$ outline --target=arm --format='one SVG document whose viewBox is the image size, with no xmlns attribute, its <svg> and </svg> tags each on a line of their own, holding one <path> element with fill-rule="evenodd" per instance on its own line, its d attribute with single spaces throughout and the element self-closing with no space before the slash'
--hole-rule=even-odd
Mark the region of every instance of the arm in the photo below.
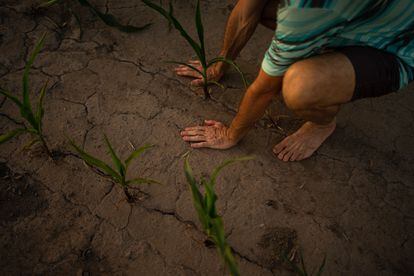
<svg viewBox="0 0 414 276">
<path fill-rule="evenodd" d="M 227 22 L 222 49 L 221 48 L 220 55 L 233 60 L 235 59 L 251 37 L 260 20 L 263 9 L 267 1 L 259 0 L 239 0 L 231 13 Z"/>
<path fill-rule="evenodd" d="M 227 22 L 226 28 L 224 36 L 224 41 L 219 55 L 229 59 L 234 60 L 246 44 L 252 35 L 260 20 L 263 9 L 267 2 L 264 0 L 239 0 L 231 13 Z M 186 66 L 180 66 L 175 69 L 176 74 L 182 76 L 193 77 L 196 79 L 191 82 L 192 85 L 202 85 L 203 81 L 201 75 Z M 219 62 L 208 68 L 208 79 L 211 80 L 218 81 L 223 76 L 228 64 Z M 201 69 L 201 65 L 198 60 L 194 60 L 189 63 L 198 69 Z"/>
<path fill-rule="evenodd" d="M 236 116 L 233 120 L 230 127 L 228 128 L 220 122 L 210 120 L 206 120 L 204 126 L 190 127 L 181 132 L 182 139 L 191 143 L 191 147 L 196 148 L 206 147 L 218 149 L 226 149 L 235 145 L 245 136 L 249 129 L 253 127 L 256 121 L 260 119 L 273 98 L 281 88 L 282 81 L 282 77 L 273 77 L 269 76 L 261 69 L 258 76 L 256 79 L 247 90 L 239 107 L 239 110 Z"/>
</svg>

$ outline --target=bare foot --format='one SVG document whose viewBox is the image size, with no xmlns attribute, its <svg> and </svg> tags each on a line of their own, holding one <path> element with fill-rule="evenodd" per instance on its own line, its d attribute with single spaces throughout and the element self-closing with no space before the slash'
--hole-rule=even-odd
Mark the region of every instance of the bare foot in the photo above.
<svg viewBox="0 0 414 276">
<path fill-rule="evenodd" d="M 335 129 L 336 125 L 336 120 L 334 120 L 327 125 L 319 125 L 311 122 L 307 122 L 302 125 L 301 128 L 291 135 L 287 137 L 273 148 L 273 153 L 281 160 L 286 161 L 299 161 L 307 158 L 311 156 L 332 133 Z"/>
</svg>

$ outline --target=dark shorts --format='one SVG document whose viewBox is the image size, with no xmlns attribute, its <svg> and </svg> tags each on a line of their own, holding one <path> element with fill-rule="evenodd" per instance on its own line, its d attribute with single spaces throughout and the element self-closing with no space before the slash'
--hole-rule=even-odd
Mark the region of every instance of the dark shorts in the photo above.
<svg viewBox="0 0 414 276">
<path fill-rule="evenodd" d="M 351 46 L 347 47 L 335 49 L 345 55 L 346 55 L 351 62 L 355 71 L 356 79 L 356 85 L 352 100 L 370 97 L 378 97 L 398 90 L 400 85 L 400 75 L 398 58 L 394 55 L 371 47 L 357 46 Z"/>
</svg>

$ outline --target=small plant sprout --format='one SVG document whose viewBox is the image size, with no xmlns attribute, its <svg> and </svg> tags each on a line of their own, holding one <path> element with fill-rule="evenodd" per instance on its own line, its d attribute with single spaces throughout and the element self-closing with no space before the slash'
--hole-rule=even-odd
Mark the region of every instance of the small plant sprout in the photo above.
<svg viewBox="0 0 414 276">
<path fill-rule="evenodd" d="M 133 33 L 141 31 L 152 25 L 149 23 L 142 26 L 135 26 L 127 24 L 125 25 L 121 24 L 112 14 L 107 13 L 103 13 L 93 6 L 89 1 L 85 0 L 78 0 L 80 5 L 90 9 L 90 11 L 100 18 L 105 24 L 109 26 L 117 29 L 122 32 L 129 33 Z M 46 8 L 65 1 L 61 0 L 48 0 L 44 2 L 38 6 L 41 8 Z M 80 26 L 80 21 L 78 16 L 71 10 L 70 11 L 75 18 Z"/>
<path fill-rule="evenodd" d="M 223 87 L 222 85 L 215 81 L 208 80 L 207 73 L 207 69 L 214 64 L 219 62 L 223 62 L 228 64 L 235 68 L 236 71 L 241 75 L 244 85 L 247 86 L 247 82 L 241 70 L 233 61 L 221 56 L 212 59 L 208 62 L 206 55 L 204 39 L 204 29 L 201 17 L 200 2 L 201 1 L 197 0 L 196 8 L 195 21 L 198 37 L 199 42 L 195 41 L 182 26 L 180 22 L 176 18 L 173 14 L 173 7 L 170 0 L 169 8 L 169 12 L 159 5 L 158 5 L 149 0 L 142 0 L 146 5 L 155 10 L 159 13 L 166 18 L 173 27 L 180 32 L 181 36 L 185 39 L 192 48 L 197 56 L 201 64 L 202 70 L 200 70 L 194 66 L 190 64 L 182 62 L 176 61 L 169 61 L 167 62 L 186 66 L 195 71 L 199 73 L 203 78 L 203 91 L 206 99 L 211 98 L 208 88 L 209 85 L 212 84 L 218 85 L 219 87 Z"/>
<path fill-rule="evenodd" d="M 144 152 L 149 149 L 153 147 L 153 145 L 145 145 L 136 149 L 123 161 L 118 157 L 111 144 L 107 137 L 104 134 L 104 139 L 113 163 L 114 168 L 102 161 L 86 152 L 81 148 L 72 140 L 68 139 L 70 144 L 82 160 L 89 166 L 97 173 L 101 175 L 109 178 L 115 183 L 121 186 L 124 192 L 128 202 L 134 202 L 134 198 L 129 191 L 132 185 L 143 184 L 145 183 L 150 184 L 159 184 L 159 182 L 151 179 L 138 177 L 130 179 L 127 179 L 127 173 L 129 166 L 134 159 L 138 157 Z"/>
<path fill-rule="evenodd" d="M 295 263 L 292 259 L 293 259 L 295 258 L 289 259 L 285 254 L 285 259 L 287 262 L 293 269 L 297 275 L 302 276 L 321 276 L 325 267 L 326 263 L 326 255 L 323 259 L 321 264 L 315 274 L 315 271 L 313 271 L 309 274 L 307 271 L 304 260 L 303 255 L 301 251 L 299 251 L 299 260 L 300 264 L 299 265 Z"/>
<path fill-rule="evenodd" d="M 189 163 L 189 154 L 185 156 L 184 169 L 187 181 L 189 183 L 192 194 L 193 203 L 203 228 L 209 238 L 211 238 L 217 247 L 219 253 L 232 275 L 240 275 L 238 268 L 233 256 L 231 248 L 226 241 L 224 227 L 222 217 L 217 214 L 217 210 L 215 204 L 217 200 L 217 196 L 214 189 L 217 177 L 222 169 L 231 164 L 240 161 L 251 160 L 253 157 L 244 157 L 232 159 L 225 161 L 217 167 L 216 167 L 211 175 L 209 180 L 202 178 L 199 182 L 194 178 L 192 170 Z M 204 196 L 200 191 L 200 186 L 204 186 Z"/>
<path fill-rule="evenodd" d="M 32 106 L 30 99 L 29 84 L 29 72 L 34 61 L 44 44 L 45 35 L 44 34 L 38 42 L 37 42 L 34 50 L 25 66 L 22 81 L 23 88 L 22 89 L 22 98 L 21 100 L 11 93 L 1 88 L 0 89 L 0 93 L 10 100 L 19 108 L 21 117 L 25 120 L 25 123 L 19 123 L 20 127 L 4 134 L 0 135 L 0 145 L 19 135 L 25 133 L 31 134 L 34 138 L 23 148 L 29 148 L 35 144 L 40 142 L 48 155 L 52 158 L 52 154 L 47 145 L 42 129 L 42 122 L 44 114 L 43 102 L 47 87 L 47 80 L 40 90 L 39 93 L 36 110 Z M 14 122 L 17 121 L 11 118 L 9 118 Z"/>
</svg>

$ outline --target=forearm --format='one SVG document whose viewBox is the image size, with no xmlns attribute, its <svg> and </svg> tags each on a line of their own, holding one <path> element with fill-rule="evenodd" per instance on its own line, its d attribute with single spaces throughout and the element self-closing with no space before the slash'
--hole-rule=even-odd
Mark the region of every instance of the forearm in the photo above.
<svg viewBox="0 0 414 276">
<path fill-rule="evenodd" d="M 238 113 L 233 120 L 228 131 L 231 138 L 237 142 L 242 139 L 245 135 L 254 125 L 257 121 L 261 119 L 274 96 L 280 91 L 282 83 L 282 77 L 270 77 L 260 69 L 260 73 L 254 82 L 247 90 L 239 107 Z"/>
<path fill-rule="evenodd" d="M 223 45 L 221 50 L 220 55 L 230 59 L 234 60 L 246 44 L 252 35 L 260 20 L 263 8 L 267 1 L 259 0 L 239 0 L 230 15 L 227 23 L 225 32 Z"/>
</svg>

